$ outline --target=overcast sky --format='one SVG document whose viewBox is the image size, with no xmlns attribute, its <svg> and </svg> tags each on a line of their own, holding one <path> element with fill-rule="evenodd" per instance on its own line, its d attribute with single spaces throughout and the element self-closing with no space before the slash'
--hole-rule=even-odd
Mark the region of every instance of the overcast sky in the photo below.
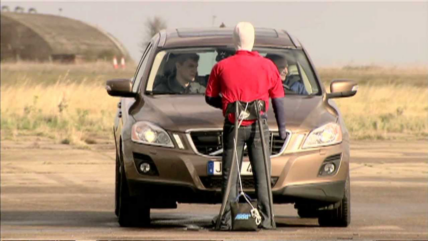
<svg viewBox="0 0 428 241">
<path fill-rule="evenodd" d="M 176 2 L 110 2 L 38 1 L 19 2 L 15 1 L 2 1 L 1 5 L 7 5 L 11 10 L 20 5 L 27 10 L 31 7 L 37 8 L 38 13 L 58 15 L 61 7 L 61 16 L 77 19 L 97 26 L 112 34 L 122 42 L 130 53 L 134 60 L 138 60 L 141 56 L 139 45 L 145 35 L 144 22 L 149 18 L 156 15 L 165 19 L 169 28 L 192 27 L 204 27 L 219 26 L 222 22 L 231 27 L 240 21 L 250 21 L 257 27 L 270 27 L 284 29 L 299 39 L 306 48 L 317 66 L 377 64 L 400 65 L 428 65 L 428 1 L 410 2 L 262 2 L 246 2 L 242 1 L 224 2 Z"/>
</svg>

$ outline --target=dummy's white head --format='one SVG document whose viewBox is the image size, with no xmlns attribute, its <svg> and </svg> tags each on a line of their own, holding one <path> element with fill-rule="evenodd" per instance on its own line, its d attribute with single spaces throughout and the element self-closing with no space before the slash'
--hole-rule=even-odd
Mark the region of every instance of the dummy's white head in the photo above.
<svg viewBox="0 0 428 241">
<path fill-rule="evenodd" d="M 234 44 L 236 50 L 241 50 L 252 51 L 253 45 L 254 47 L 255 32 L 254 28 L 252 24 L 248 22 L 239 22 L 235 27 L 233 34 L 233 38 Z"/>
</svg>

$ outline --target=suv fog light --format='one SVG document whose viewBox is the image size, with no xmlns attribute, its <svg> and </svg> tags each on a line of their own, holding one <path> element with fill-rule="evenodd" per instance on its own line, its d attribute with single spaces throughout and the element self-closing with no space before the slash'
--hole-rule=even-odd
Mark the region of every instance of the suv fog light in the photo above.
<svg viewBox="0 0 428 241">
<path fill-rule="evenodd" d="M 335 171 L 335 167 L 334 163 L 327 163 L 326 165 L 325 163 L 324 170 L 324 171 L 327 175 L 331 174 Z"/>
<path fill-rule="evenodd" d="M 335 175 L 338 171 L 340 166 L 341 158 L 341 154 L 337 154 L 329 156 L 328 156 L 320 166 L 319 173 L 318 171 L 318 176 L 328 176 Z"/>
<path fill-rule="evenodd" d="M 140 163 L 140 170 L 144 173 L 148 173 L 150 170 L 150 164 L 146 163 L 142 163 L 141 165 Z"/>
</svg>

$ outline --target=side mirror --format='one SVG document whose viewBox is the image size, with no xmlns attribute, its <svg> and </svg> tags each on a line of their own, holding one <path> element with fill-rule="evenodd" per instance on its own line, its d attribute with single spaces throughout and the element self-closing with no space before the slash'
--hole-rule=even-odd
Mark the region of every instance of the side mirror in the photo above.
<svg viewBox="0 0 428 241">
<path fill-rule="evenodd" d="M 338 98 L 349 97 L 354 96 L 357 92 L 358 88 L 358 84 L 354 81 L 350 80 L 333 80 L 330 85 L 330 93 L 327 94 L 327 98 Z"/>
<path fill-rule="evenodd" d="M 130 79 L 112 79 L 114 80 L 110 80 L 106 81 L 106 89 L 108 93 L 110 96 L 125 97 L 136 97 L 138 93 L 134 93 L 132 90 L 132 80 Z"/>
</svg>

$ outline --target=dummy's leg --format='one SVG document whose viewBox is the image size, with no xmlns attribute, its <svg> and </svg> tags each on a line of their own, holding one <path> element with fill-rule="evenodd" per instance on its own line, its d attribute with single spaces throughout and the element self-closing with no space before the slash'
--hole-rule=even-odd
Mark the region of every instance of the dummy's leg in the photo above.
<svg viewBox="0 0 428 241">
<path fill-rule="evenodd" d="M 222 220 L 226 220 L 228 225 L 230 221 L 230 217 L 223 217 L 226 211 L 230 212 L 229 202 L 230 198 L 229 199 L 231 189 L 233 190 L 236 197 L 236 187 L 237 169 L 235 164 L 236 160 L 235 150 L 237 149 L 237 143 L 234 143 L 233 138 L 230 142 L 231 132 L 232 131 L 226 130 L 227 120 L 225 126 L 223 133 L 223 146 L 224 150 L 223 155 L 223 171 L 222 175 L 223 179 L 223 185 L 227 185 L 222 189 L 223 200 L 222 198 L 222 203 L 218 218 L 216 224 L 216 229 L 220 231 Z M 233 129 L 233 136 L 235 140 L 238 140 L 238 128 L 236 128 L 238 123 L 238 119 L 236 118 L 235 123 Z M 239 104 L 235 103 L 235 117 L 239 117 L 238 110 L 238 105 Z M 230 153 L 232 154 L 230 158 Z M 227 215 L 230 216 L 230 214 Z"/>
<path fill-rule="evenodd" d="M 269 199 L 270 181 L 270 167 L 267 173 L 265 166 L 263 154 L 262 138 L 257 124 L 252 131 L 252 134 L 247 143 L 249 154 L 251 164 L 255 183 L 255 188 L 258 201 L 258 206 L 260 213 L 262 217 L 262 227 L 266 229 L 272 229 L 276 226 L 272 225 L 271 207 Z M 269 134 L 269 130 L 266 124 L 263 128 L 265 139 Z M 268 167 L 272 166 L 268 157 Z M 269 182 L 267 181 L 266 174 L 269 173 Z M 267 145 L 265 145 L 266 151 L 268 151 Z"/>
<path fill-rule="evenodd" d="M 264 124 L 260 112 L 260 108 L 258 104 L 255 105 L 258 116 L 258 123 L 261 139 L 263 141 L 261 141 L 265 167 L 266 178 L 268 197 L 269 197 L 270 215 L 271 219 L 270 220 L 272 227 L 275 228 L 276 226 L 274 219 L 273 208 L 273 200 L 270 182 L 271 178 L 270 154 L 267 150 L 269 141 L 267 141 L 268 135 L 266 137 L 264 130 Z"/>
</svg>

